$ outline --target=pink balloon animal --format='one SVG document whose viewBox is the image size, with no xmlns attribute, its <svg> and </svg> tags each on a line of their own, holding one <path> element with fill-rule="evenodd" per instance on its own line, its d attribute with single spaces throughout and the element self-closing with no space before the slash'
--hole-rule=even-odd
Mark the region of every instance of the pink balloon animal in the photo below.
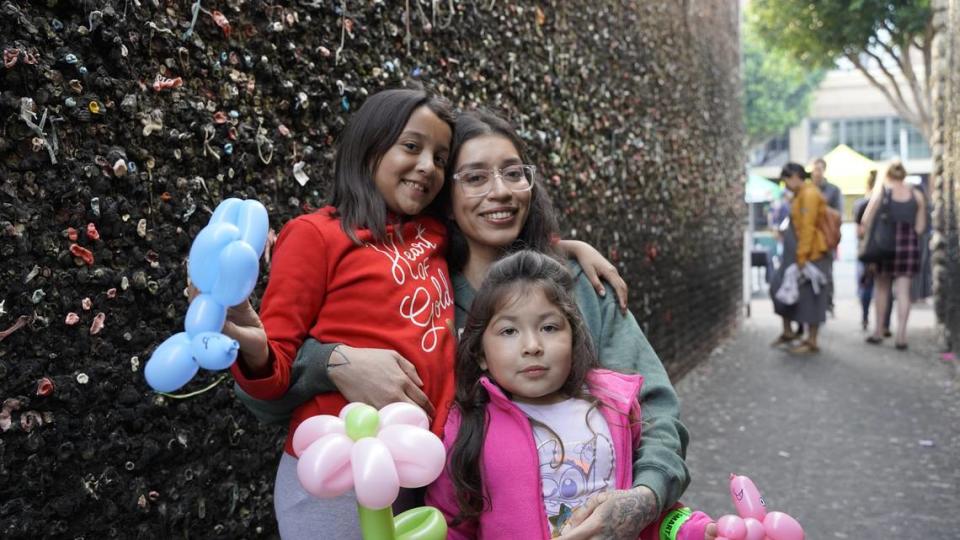
<svg viewBox="0 0 960 540">
<path fill-rule="evenodd" d="M 780 512 L 767 512 L 765 503 L 756 486 L 747 476 L 730 475 L 730 492 L 733 503 L 739 515 L 724 515 L 717 521 L 718 535 L 717 540 L 804 540 L 804 532 L 799 523 L 790 515 Z"/>
</svg>

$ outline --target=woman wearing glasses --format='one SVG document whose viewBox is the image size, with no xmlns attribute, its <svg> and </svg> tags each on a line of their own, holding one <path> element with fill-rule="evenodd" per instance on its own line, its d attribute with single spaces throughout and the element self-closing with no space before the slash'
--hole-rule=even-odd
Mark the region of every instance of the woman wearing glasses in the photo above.
<svg viewBox="0 0 960 540">
<path fill-rule="evenodd" d="M 444 187 L 450 208 L 448 261 L 453 283 L 456 329 L 461 330 L 477 290 L 494 261 L 518 249 L 531 249 L 556 254 L 558 229 L 553 208 L 544 187 L 537 184 L 537 168 L 524 159 L 522 142 L 505 120 L 483 110 L 462 113 L 457 119 L 448 167 L 448 181 Z M 623 313 L 613 292 L 600 296 L 580 265 L 571 259 L 569 264 L 577 280 L 576 297 L 603 366 L 614 370 L 639 373 L 645 377 L 640 395 L 644 434 L 640 449 L 634 457 L 634 489 L 609 492 L 573 514 L 574 537 L 589 537 L 607 531 L 609 538 L 637 538 L 639 532 L 677 501 L 690 480 L 683 458 L 689 435 L 679 419 L 679 400 L 659 359 L 630 313 Z M 394 360 L 394 352 L 306 341 L 294 365 L 290 390 L 283 399 L 270 402 L 254 401 L 237 389 L 239 398 L 263 421 L 283 420 L 289 409 L 320 392 L 339 391 L 347 395 L 375 395 L 378 388 L 360 389 L 372 385 L 363 375 L 381 362 Z M 371 397 L 371 405 L 384 405 Z"/>
</svg>

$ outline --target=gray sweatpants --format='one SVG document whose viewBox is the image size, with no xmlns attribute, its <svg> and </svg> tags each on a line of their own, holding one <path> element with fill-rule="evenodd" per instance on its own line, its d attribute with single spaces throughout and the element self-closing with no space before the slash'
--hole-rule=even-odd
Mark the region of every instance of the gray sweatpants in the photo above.
<svg viewBox="0 0 960 540">
<path fill-rule="evenodd" d="M 352 490 L 339 497 L 331 499 L 321 499 L 313 497 L 302 488 L 297 476 L 297 459 L 284 452 L 280 461 L 276 477 L 274 495 L 275 510 L 281 538 L 285 540 L 315 539 L 324 538 L 351 540 L 360 540 L 361 536 L 357 512 L 356 497 Z"/>
<path fill-rule="evenodd" d="M 285 540 L 318 539 L 361 540 L 361 534 L 358 520 L 356 495 L 352 490 L 339 497 L 331 499 L 318 499 L 307 493 L 302 487 L 297 476 L 297 459 L 284 452 L 279 464 L 276 477 L 274 494 L 275 510 L 281 538 Z M 394 516 L 417 505 L 418 490 L 401 489 L 397 501 L 393 504 Z"/>
</svg>

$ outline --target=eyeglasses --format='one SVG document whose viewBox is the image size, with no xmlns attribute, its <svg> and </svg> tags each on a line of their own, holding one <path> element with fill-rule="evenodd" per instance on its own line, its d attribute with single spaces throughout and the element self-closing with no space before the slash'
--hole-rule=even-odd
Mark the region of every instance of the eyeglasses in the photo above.
<svg viewBox="0 0 960 540">
<path fill-rule="evenodd" d="M 532 165 L 511 165 L 501 169 L 496 167 L 489 169 L 475 169 L 462 171 L 454 174 L 452 178 L 457 181 L 466 197 L 475 198 L 486 196 L 494 188 L 494 178 L 499 177 L 506 187 L 513 192 L 523 192 L 532 189 L 536 173 L 536 167 Z"/>
</svg>

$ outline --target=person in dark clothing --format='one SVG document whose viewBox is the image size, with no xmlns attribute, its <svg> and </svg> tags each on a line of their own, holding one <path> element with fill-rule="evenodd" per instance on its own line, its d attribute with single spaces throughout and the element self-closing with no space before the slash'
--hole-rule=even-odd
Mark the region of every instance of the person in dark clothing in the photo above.
<svg viewBox="0 0 960 540">
<path fill-rule="evenodd" d="M 818 158 L 814 161 L 810 177 L 812 183 L 817 186 L 826 200 L 828 206 L 834 209 L 842 216 L 844 215 L 843 210 L 844 206 L 842 193 L 839 187 L 829 182 L 824 175 L 827 166 L 826 161 L 822 158 Z M 827 293 L 828 311 L 833 314 L 834 281 L 832 273 L 828 276 Z M 837 254 L 835 250 L 827 252 L 827 256 L 834 260 Z"/>
<path fill-rule="evenodd" d="M 864 229 L 868 230 L 879 212 L 885 192 L 890 194 L 889 211 L 895 226 L 895 251 L 893 257 L 880 261 L 875 279 L 874 294 L 876 301 L 876 319 L 874 333 L 866 339 L 871 344 L 880 344 L 884 337 L 881 321 L 890 300 L 891 292 L 896 295 L 898 320 L 895 342 L 896 349 L 903 350 L 907 348 L 906 327 L 911 305 L 910 288 L 913 275 L 920 270 L 920 253 L 919 237 L 926 229 L 926 198 L 914 188 L 904 182 L 907 173 L 901 163 L 893 163 L 888 170 L 884 185 L 874 189 L 871 199 L 866 208 L 863 219 Z"/>
<path fill-rule="evenodd" d="M 858 287 L 858 297 L 861 303 L 862 315 L 861 323 L 864 330 L 868 329 L 869 321 L 869 310 L 873 297 L 875 268 L 858 261 L 856 274 Z M 853 202 L 853 212 L 854 220 L 857 226 L 857 239 L 863 239 L 866 233 L 862 223 L 864 213 L 875 185 L 877 170 L 870 170 L 867 179 L 865 196 Z M 893 303 L 891 302 L 886 310 L 883 327 L 883 333 L 886 338 L 891 335 L 889 329 Z"/>
<path fill-rule="evenodd" d="M 782 317 L 782 333 L 773 341 L 772 346 L 792 345 L 800 337 L 792 329 L 791 324 L 795 322 L 803 324 L 807 331 L 807 337 L 802 343 L 790 349 L 793 354 L 812 354 L 820 351 L 817 339 L 820 326 L 825 322 L 829 296 L 825 286 L 832 271 L 832 259 L 827 256 L 828 248 L 823 232 L 815 225 L 822 219 L 827 207 L 825 198 L 813 184 L 805 181 L 807 174 L 801 165 L 792 162 L 784 165 L 781 175 L 788 189 L 795 193 L 792 203 L 790 221 L 783 224 L 784 250 L 783 260 L 772 278 L 770 290 L 776 313 Z"/>
<path fill-rule="evenodd" d="M 814 162 L 810 176 L 811 180 L 820 190 L 827 202 L 828 206 L 835 209 L 842 215 L 844 206 L 843 197 L 840 188 L 826 179 L 825 172 L 827 165 L 823 158 L 817 158 Z"/>
</svg>

